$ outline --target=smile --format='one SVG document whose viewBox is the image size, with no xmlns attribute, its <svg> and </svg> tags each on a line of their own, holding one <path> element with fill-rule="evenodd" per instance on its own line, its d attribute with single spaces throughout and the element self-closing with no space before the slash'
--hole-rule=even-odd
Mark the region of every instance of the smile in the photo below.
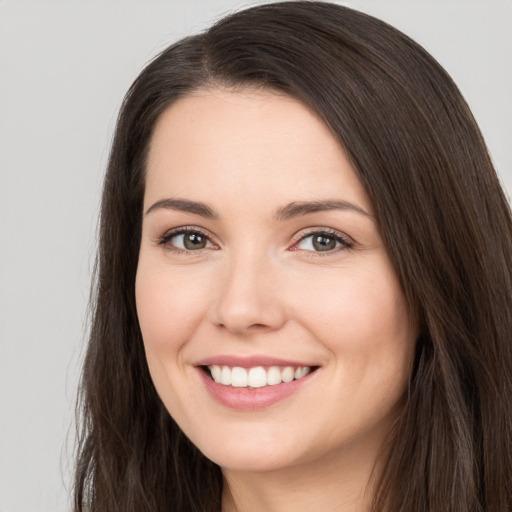
<svg viewBox="0 0 512 512">
<path fill-rule="evenodd" d="M 258 355 L 250 357 L 243 357 L 224 355 L 219 355 L 198 361 L 195 366 L 198 375 L 208 393 L 215 401 L 228 408 L 243 411 L 254 411 L 268 408 L 298 393 L 300 389 L 311 386 L 312 382 L 316 381 L 320 366 L 316 365 L 308 365 L 303 362 L 286 360 Z"/>
<path fill-rule="evenodd" d="M 288 383 L 303 378 L 312 371 L 312 367 L 306 366 L 295 367 L 289 366 L 283 367 L 273 366 L 266 368 L 262 366 L 258 366 L 249 368 L 214 365 L 209 365 L 207 368 L 213 381 L 224 386 L 229 386 L 239 388 L 261 388 L 267 386 L 272 386 L 284 383 Z"/>
</svg>

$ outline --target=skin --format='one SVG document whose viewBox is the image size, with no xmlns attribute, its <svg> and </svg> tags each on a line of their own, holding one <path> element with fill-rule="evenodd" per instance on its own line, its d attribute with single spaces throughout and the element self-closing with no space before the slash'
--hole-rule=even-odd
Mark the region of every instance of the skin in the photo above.
<svg viewBox="0 0 512 512">
<path fill-rule="evenodd" d="M 316 114 L 293 98 L 268 91 L 248 89 L 236 90 L 202 90 L 177 101 L 164 112 L 155 127 L 148 158 L 142 238 L 136 284 L 136 302 L 150 372 L 163 404 L 195 445 L 222 468 L 224 479 L 223 511 L 281 511 L 324 510 L 369 511 L 374 479 L 379 470 L 378 457 L 384 441 L 404 402 L 416 334 L 409 319 L 406 301 L 382 241 L 369 199 L 340 145 Z M 220 404 L 207 392 L 198 372 L 197 362 L 210 356 L 223 355 L 261 355 L 298 360 L 318 367 L 294 394 L 269 407 L 253 411 L 239 411 Z M 331 209 L 276 219 L 275 212 L 290 203 L 341 199 L 355 208 Z M 152 205 L 170 197 L 205 203 L 217 214 L 214 219 L 196 213 Z M 185 226 L 199 231 L 206 239 L 204 248 L 185 251 L 182 236 L 161 240 L 169 230 Z M 332 250 L 318 251 L 312 244 L 311 234 L 327 230 L 342 237 Z"/>
</svg>

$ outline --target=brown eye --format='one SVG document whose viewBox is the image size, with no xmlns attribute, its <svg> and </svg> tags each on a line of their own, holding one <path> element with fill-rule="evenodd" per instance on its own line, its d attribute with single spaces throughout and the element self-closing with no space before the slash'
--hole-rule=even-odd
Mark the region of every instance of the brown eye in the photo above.
<svg viewBox="0 0 512 512">
<path fill-rule="evenodd" d="M 313 252 L 333 252 L 339 249 L 348 248 L 352 247 L 352 243 L 345 239 L 341 234 L 318 231 L 305 236 L 294 246 L 298 249 Z"/>
<path fill-rule="evenodd" d="M 322 235 L 314 235 L 312 238 L 312 244 L 316 251 L 327 251 L 335 249 L 337 245 L 337 240 L 333 237 Z"/>
<path fill-rule="evenodd" d="M 213 245 L 209 238 L 200 232 L 194 231 L 183 231 L 171 233 L 163 237 L 159 244 L 166 245 L 169 249 L 173 249 L 191 251 L 195 251 L 213 247 Z"/>
<path fill-rule="evenodd" d="M 183 235 L 183 243 L 184 247 L 188 250 L 192 250 L 201 249 L 205 248 L 207 243 L 207 238 L 197 233 L 188 233 Z"/>
</svg>

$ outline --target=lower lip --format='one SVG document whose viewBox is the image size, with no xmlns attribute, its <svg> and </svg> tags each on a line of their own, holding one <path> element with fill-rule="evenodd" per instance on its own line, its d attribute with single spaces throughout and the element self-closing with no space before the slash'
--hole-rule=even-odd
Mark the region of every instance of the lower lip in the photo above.
<svg viewBox="0 0 512 512">
<path fill-rule="evenodd" d="M 240 388 L 224 385 L 217 383 L 210 378 L 202 368 L 197 368 L 200 376 L 207 390 L 214 399 L 224 406 L 229 408 L 248 411 L 258 410 L 267 408 L 285 399 L 298 391 L 302 386 L 308 382 L 315 372 L 310 374 L 300 379 L 294 380 L 288 383 L 283 383 L 271 386 L 266 386 L 259 388 Z"/>
</svg>

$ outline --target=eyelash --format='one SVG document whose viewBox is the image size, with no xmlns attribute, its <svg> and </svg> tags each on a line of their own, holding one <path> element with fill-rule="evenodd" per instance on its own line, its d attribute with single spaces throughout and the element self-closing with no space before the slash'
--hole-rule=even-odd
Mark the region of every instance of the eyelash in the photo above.
<svg viewBox="0 0 512 512">
<path fill-rule="evenodd" d="M 355 244 L 350 238 L 335 230 L 322 228 L 323 229 L 315 229 L 301 235 L 293 244 L 290 250 L 297 251 L 302 250 L 297 247 L 298 244 L 315 235 L 333 239 L 341 245 L 332 250 L 322 251 L 317 251 L 303 250 L 309 256 L 314 257 L 331 255 L 343 250 L 352 250 Z M 195 234 L 206 238 L 209 243 L 215 245 L 208 234 L 196 227 L 182 227 L 167 231 L 164 235 L 157 240 L 157 244 L 163 246 L 169 251 L 180 254 L 184 253 L 188 254 L 195 253 L 199 253 L 202 249 L 191 250 L 179 248 L 170 243 L 173 238 L 180 235 Z"/>
<path fill-rule="evenodd" d="M 177 236 L 182 235 L 192 234 L 199 235 L 205 238 L 212 244 L 210 237 L 207 233 L 196 227 L 182 227 L 174 229 L 168 231 L 161 237 L 157 240 L 157 244 L 163 246 L 168 250 L 175 253 L 184 253 L 186 254 L 197 253 L 201 251 L 201 249 L 196 250 L 192 250 L 179 248 L 170 243 L 171 239 Z"/>
<path fill-rule="evenodd" d="M 317 236 L 322 236 L 326 238 L 333 239 L 341 245 L 332 250 L 322 251 L 317 251 L 303 250 L 308 256 L 315 257 L 322 257 L 332 255 L 337 253 L 340 251 L 344 251 L 353 249 L 355 244 L 350 238 L 338 231 L 324 228 L 318 229 L 318 228 L 301 235 L 294 243 L 291 249 L 295 251 L 300 250 L 297 245 L 310 237 Z"/>
</svg>

